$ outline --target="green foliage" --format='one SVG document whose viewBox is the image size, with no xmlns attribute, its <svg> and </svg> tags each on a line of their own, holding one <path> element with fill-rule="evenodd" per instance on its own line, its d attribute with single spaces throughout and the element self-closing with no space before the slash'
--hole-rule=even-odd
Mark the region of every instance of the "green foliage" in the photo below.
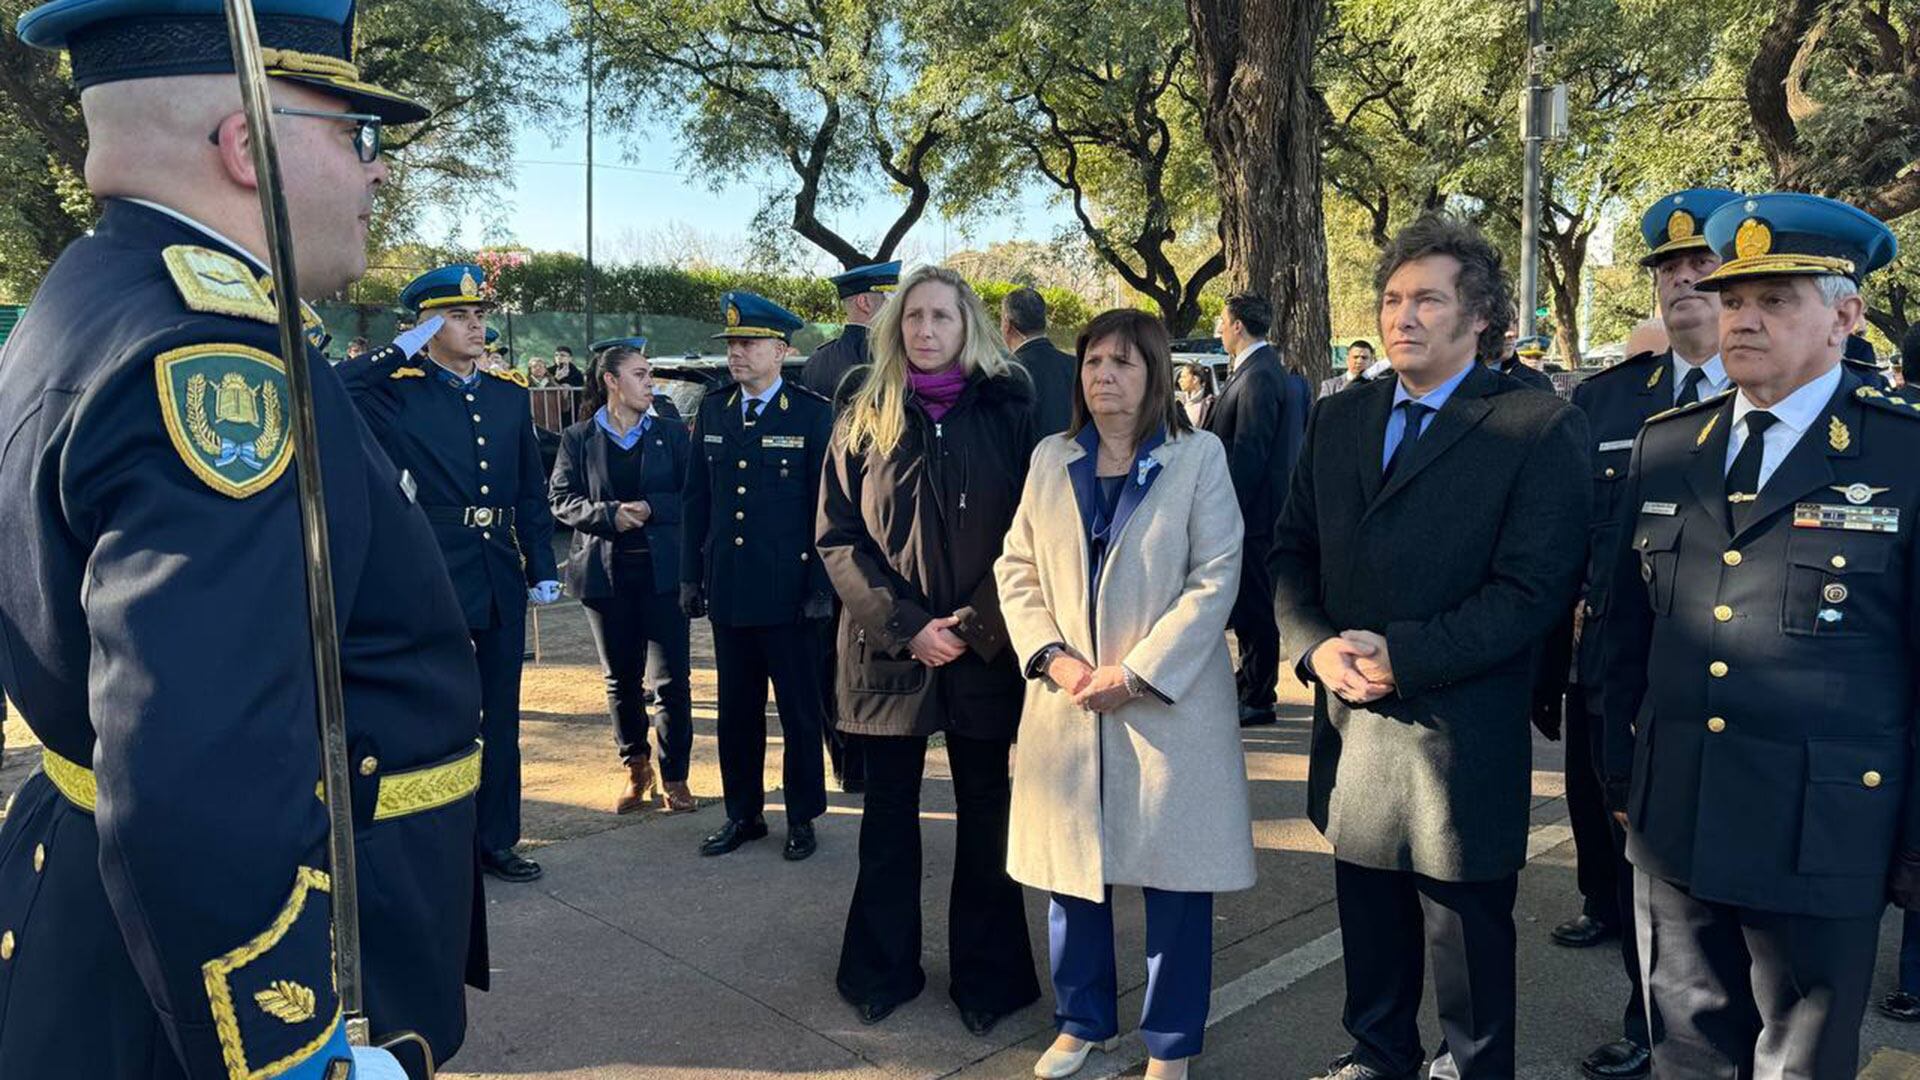
<svg viewBox="0 0 1920 1080">
<path fill-rule="evenodd" d="M 1064 288 L 1041 286 L 1037 290 L 1046 304 L 1049 334 L 1057 341 L 1069 341 L 1095 314 L 1084 298 L 1077 293 Z M 1000 304 L 1007 294 L 1023 286 L 1018 282 L 988 280 L 969 282 L 991 313 L 997 318 Z"/>
</svg>

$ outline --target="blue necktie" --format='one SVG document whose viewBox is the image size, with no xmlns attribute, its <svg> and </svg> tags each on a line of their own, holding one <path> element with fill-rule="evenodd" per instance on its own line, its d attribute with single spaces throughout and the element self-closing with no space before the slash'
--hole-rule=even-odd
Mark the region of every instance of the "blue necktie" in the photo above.
<svg viewBox="0 0 1920 1080">
<path fill-rule="evenodd" d="M 1409 449 L 1421 436 L 1425 417 L 1434 411 L 1431 407 L 1420 402 L 1408 400 L 1394 406 L 1405 416 L 1405 426 L 1402 437 L 1387 462 L 1382 475 L 1383 483 L 1391 478 L 1396 468 L 1409 453 Z"/>
</svg>

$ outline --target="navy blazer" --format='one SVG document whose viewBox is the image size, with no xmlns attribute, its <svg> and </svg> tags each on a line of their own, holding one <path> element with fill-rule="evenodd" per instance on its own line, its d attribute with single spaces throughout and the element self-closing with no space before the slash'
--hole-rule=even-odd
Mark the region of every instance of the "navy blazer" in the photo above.
<svg viewBox="0 0 1920 1080">
<path fill-rule="evenodd" d="M 569 594 L 586 601 L 615 596 L 612 566 L 616 536 L 615 517 L 620 501 L 646 500 L 652 512 L 644 528 L 652 556 L 654 594 L 677 592 L 681 565 L 682 488 L 690 455 L 690 439 L 686 425 L 680 420 L 656 415 L 643 438 L 641 490 L 621 500 L 611 491 L 608 469 L 608 437 L 592 416 L 564 429 L 548 489 L 553 518 L 574 530 L 569 556 L 560 573 Z"/>
</svg>

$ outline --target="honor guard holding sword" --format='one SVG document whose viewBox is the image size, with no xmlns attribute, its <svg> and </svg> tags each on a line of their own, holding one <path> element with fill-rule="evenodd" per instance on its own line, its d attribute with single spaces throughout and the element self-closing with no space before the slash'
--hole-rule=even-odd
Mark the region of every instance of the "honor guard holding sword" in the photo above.
<svg viewBox="0 0 1920 1080">
<path fill-rule="evenodd" d="M 519 372 L 481 369 L 486 313 L 494 306 L 482 267 L 458 263 L 422 274 L 403 289 L 400 302 L 426 324 L 432 318 L 442 322 L 417 357 L 395 346 L 341 364 L 338 370 L 389 456 L 407 473 L 441 549 L 469 628 L 478 665 L 484 748 L 478 802 L 481 863 L 487 874 L 509 882 L 529 882 L 541 876 L 540 866 L 514 850 L 521 836 L 519 702 L 528 603 L 549 604 L 560 597 L 546 478 L 533 426 L 529 393 Z"/>
<path fill-rule="evenodd" d="M 1729 200 L 1706 219 L 1703 232 L 1721 264 L 1693 286 L 1720 294 L 1719 347 L 1734 390 L 1655 416 L 1637 435 L 1622 494 L 1603 647 L 1608 793 L 1625 820 L 1655 1077 L 1854 1077 L 1881 915 L 1889 899 L 1910 910 L 1920 905 L 1920 763 L 1915 762 L 1916 668 L 1920 668 L 1920 483 L 1920 413 L 1841 365 L 1843 342 L 1862 320 L 1859 280 L 1893 258 L 1896 240 L 1884 224 L 1856 208 L 1814 195 L 1776 193 Z"/>
<path fill-rule="evenodd" d="M 784 738 L 783 786 L 789 827 L 783 854 L 788 860 L 804 860 L 817 850 L 813 822 L 825 809 L 818 623 L 833 617 L 833 592 L 813 545 L 819 486 L 833 417 L 826 398 L 781 378 L 792 335 L 805 324 L 796 315 L 754 293 L 729 292 L 723 299 L 728 366 L 736 381 L 712 388 L 702 400 L 692 432 L 694 446 L 685 486 L 681 600 L 685 615 L 711 619 L 718 687 L 717 733 L 727 820 L 700 848 L 702 855 L 722 855 L 769 834 L 763 815 L 767 685 L 771 679 Z"/>
<path fill-rule="evenodd" d="M 463 973 L 486 973 L 472 797 L 480 763 L 474 663 L 454 593 L 434 568 L 440 557 L 406 480 L 377 445 L 319 350 L 302 338 L 296 294 L 332 295 L 364 272 L 368 214 L 387 170 L 380 158 L 382 124 L 424 120 L 427 110 L 357 77 L 350 0 L 259 0 L 257 14 L 210 0 L 54 0 L 19 20 L 25 44 L 68 51 L 89 136 L 87 182 L 104 207 L 96 226 L 62 253 L 1 355 L 0 542 L 12 560 L 0 583 L 0 676 L 44 750 L 0 828 L 0 1077 L 105 1080 L 398 1077 L 395 1057 L 360 1045 L 365 1030 L 414 1029 L 434 1060 L 451 1056 L 464 1037 Z M 429 1075 L 417 1042 L 402 1054 L 416 1078 Z M 298 222 L 299 251 L 287 250 L 287 221 Z"/>
</svg>

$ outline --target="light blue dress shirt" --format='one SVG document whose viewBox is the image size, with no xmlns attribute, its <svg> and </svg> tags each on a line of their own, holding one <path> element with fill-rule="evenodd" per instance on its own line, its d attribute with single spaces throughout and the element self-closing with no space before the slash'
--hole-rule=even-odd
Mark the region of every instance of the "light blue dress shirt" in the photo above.
<svg viewBox="0 0 1920 1080">
<path fill-rule="evenodd" d="M 1416 401 L 1435 410 L 1425 416 L 1422 430 L 1431 425 L 1438 412 L 1474 366 L 1475 360 L 1464 367 L 1459 373 L 1424 395 L 1411 394 L 1403 382 L 1397 382 L 1393 400 L 1393 409 L 1389 414 L 1381 459 L 1381 467 L 1383 470 L 1405 435 L 1406 415 L 1399 407 L 1402 402 Z"/>
</svg>

